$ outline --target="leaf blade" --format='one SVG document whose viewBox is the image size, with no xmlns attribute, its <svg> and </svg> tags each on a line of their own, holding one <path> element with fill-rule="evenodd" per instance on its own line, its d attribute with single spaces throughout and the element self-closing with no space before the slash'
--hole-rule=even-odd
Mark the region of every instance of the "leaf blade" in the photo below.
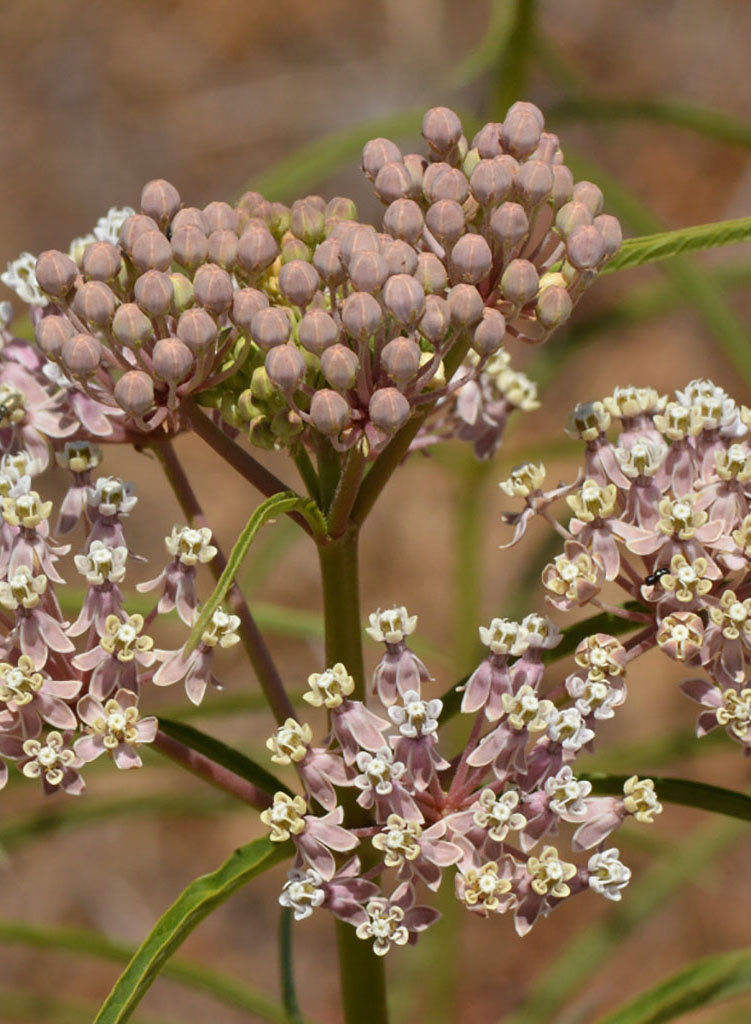
<svg viewBox="0 0 751 1024">
<path fill-rule="evenodd" d="M 747 217 L 691 226 L 676 230 L 655 233 L 625 240 L 621 249 L 603 270 L 605 274 L 673 258 L 683 254 L 748 241 L 751 237 L 751 217 Z"/>
<path fill-rule="evenodd" d="M 650 776 L 655 783 L 655 788 L 660 800 L 716 813 L 746 821 L 751 821 L 751 797 L 741 792 L 688 779 L 659 776 Z M 578 773 L 579 777 L 592 783 L 594 793 L 609 795 L 622 795 L 623 785 L 630 776 L 603 772 Z"/>
</svg>

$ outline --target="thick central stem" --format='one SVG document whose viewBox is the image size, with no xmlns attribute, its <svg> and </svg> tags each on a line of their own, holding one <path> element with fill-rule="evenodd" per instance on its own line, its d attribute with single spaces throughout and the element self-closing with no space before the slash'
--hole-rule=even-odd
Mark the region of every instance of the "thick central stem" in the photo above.
<svg viewBox="0 0 751 1024">
<path fill-rule="evenodd" d="M 357 685 L 352 698 L 365 701 L 366 687 L 362 643 L 362 630 L 359 599 L 358 568 L 358 532 L 353 529 L 319 548 L 324 604 L 326 661 L 329 666 L 337 662 L 343 663 Z M 371 943 L 358 939 L 353 926 L 343 921 L 336 921 L 342 999 L 345 1021 L 349 1024 L 388 1024 L 384 962 L 373 951 Z M 353 825 L 361 824 L 356 818 L 363 813 L 356 803 L 345 802 L 346 823 Z M 367 850 L 360 857 L 367 870 Z"/>
</svg>

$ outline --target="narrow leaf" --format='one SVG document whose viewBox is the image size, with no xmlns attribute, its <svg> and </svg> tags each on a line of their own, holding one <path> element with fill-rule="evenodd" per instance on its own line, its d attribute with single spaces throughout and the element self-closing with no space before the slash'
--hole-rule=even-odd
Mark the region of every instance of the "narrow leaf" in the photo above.
<svg viewBox="0 0 751 1024">
<path fill-rule="evenodd" d="M 741 218 L 693 226 L 677 230 L 662 232 L 625 240 L 621 249 L 605 268 L 604 274 L 672 258 L 678 255 L 748 241 L 751 237 L 751 217 Z"/>
<path fill-rule="evenodd" d="M 130 944 L 117 941 L 93 931 L 80 928 L 43 926 L 21 922 L 0 920 L 0 944 L 22 946 L 128 965 L 136 949 Z M 285 1016 L 283 1008 L 263 994 L 230 976 L 187 960 L 173 958 L 162 969 L 162 976 L 189 988 L 206 993 L 221 1003 L 248 1011 L 261 1020 L 283 1023 Z M 75 1018 L 76 1024 L 93 1019 L 95 1009 L 89 1014 Z"/>
<path fill-rule="evenodd" d="M 283 492 L 271 496 L 255 509 L 231 551 L 227 564 L 210 598 L 203 607 L 186 645 L 188 651 L 194 649 L 198 644 L 214 613 L 221 604 L 233 583 L 250 546 L 261 527 L 268 521 L 276 516 L 296 510 L 305 515 L 314 530 L 325 531 L 325 522 L 311 500 L 303 498 L 293 492 Z"/>
<path fill-rule="evenodd" d="M 729 953 L 720 954 L 697 961 L 641 995 L 635 1000 L 601 1020 L 599 1024 L 659 1024 L 679 1018 L 683 1020 L 683 1015 L 724 999 L 728 999 L 751 991 L 751 947 Z"/>
<path fill-rule="evenodd" d="M 186 723 L 160 717 L 159 724 L 163 732 L 201 754 L 209 758 L 258 787 L 271 796 L 278 791 L 294 795 L 288 786 L 248 756 L 234 748 Z"/>
<path fill-rule="evenodd" d="M 149 935 L 138 949 L 101 1008 L 93 1024 L 122 1024 L 130 1018 L 143 997 L 174 953 L 201 921 L 243 886 L 290 855 L 289 843 L 275 844 L 266 838 L 261 838 L 236 850 L 226 862 L 215 871 L 194 880 L 159 920 Z"/>
<path fill-rule="evenodd" d="M 751 797 L 743 793 L 725 788 L 685 779 L 668 777 L 652 776 L 655 784 L 656 791 L 660 800 L 701 809 L 751 822 Z M 593 792 L 606 795 L 622 795 L 623 785 L 630 776 L 624 775 L 614 775 L 602 772 L 579 773 L 579 777 L 589 780 L 593 787 Z"/>
<path fill-rule="evenodd" d="M 280 963 L 282 998 L 287 1024 L 302 1024 L 302 1019 L 296 992 L 293 961 L 293 912 L 291 908 L 285 907 L 281 910 L 279 935 Z"/>
</svg>

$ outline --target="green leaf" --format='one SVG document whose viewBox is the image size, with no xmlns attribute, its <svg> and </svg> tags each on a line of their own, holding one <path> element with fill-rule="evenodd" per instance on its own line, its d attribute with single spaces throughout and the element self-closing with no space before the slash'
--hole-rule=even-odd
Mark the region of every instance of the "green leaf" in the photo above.
<svg viewBox="0 0 751 1024">
<path fill-rule="evenodd" d="M 654 781 L 658 798 L 662 801 L 679 804 L 733 817 L 746 821 L 751 821 L 751 796 L 725 788 L 685 779 L 668 777 L 650 776 Z M 594 793 L 608 795 L 623 795 L 623 785 L 630 776 L 626 775 L 617 775 L 601 772 L 577 773 L 580 778 L 589 780 L 592 784 Z"/>
<path fill-rule="evenodd" d="M 748 241 L 751 237 L 751 217 L 735 219 L 693 226 L 677 230 L 662 232 L 625 240 L 621 249 L 606 267 L 603 274 L 673 258 L 678 255 Z"/>
<path fill-rule="evenodd" d="M 290 788 L 262 766 L 240 751 L 184 722 L 167 719 L 159 716 L 159 725 L 163 732 L 201 754 L 205 755 L 225 768 L 255 785 L 271 796 L 278 791 L 282 791 L 290 795 L 294 795 Z"/>
<path fill-rule="evenodd" d="M 80 928 L 42 926 L 21 922 L 0 920 L 0 944 L 17 945 L 128 965 L 136 950 L 132 945 L 111 939 L 96 932 Z M 161 973 L 164 977 L 192 989 L 206 993 L 223 1004 L 248 1011 L 260 1019 L 275 1022 L 284 1022 L 285 1016 L 283 1008 L 263 994 L 230 976 L 176 957 L 164 965 Z M 75 1024 L 93 1019 L 95 1010 L 75 1019 Z"/>
<path fill-rule="evenodd" d="M 600 98 L 589 95 L 577 97 L 568 97 L 546 111 L 549 123 L 560 121 L 604 120 L 610 123 L 615 119 L 638 120 L 648 120 L 684 128 L 721 141 L 751 148 L 751 126 L 719 111 L 676 100 L 663 100 L 650 98 L 620 99 Z"/>
<path fill-rule="evenodd" d="M 293 929 L 294 925 L 292 908 L 284 907 L 281 912 L 280 919 L 279 939 L 281 984 L 283 1005 L 285 1009 L 287 1024 L 302 1024 L 302 1018 L 296 992 L 293 961 Z"/>
<path fill-rule="evenodd" d="M 209 599 L 203 607 L 186 645 L 186 650 L 190 651 L 197 646 L 213 615 L 226 596 L 255 537 L 262 526 L 276 516 L 296 510 L 306 516 L 314 531 L 325 533 L 326 525 L 321 513 L 310 499 L 305 499 L 293 492 L 283 492 L 271 496 L 255 509 L 232 549 L 226 567 Z"/>
<path fill-rule="evenodd" d="M 629 1004 L 601 1019 L 600 1024 L 663 1024 L 705 1006 L 751 991 L 751 948 L 712 956 L 695 962 L 639 996 Z"/>
<path fill-rule="evenodd" d="M 256 840 L 236 850 L 226 862 L 215 871 L 194 880 L 159 920 L 149 935 L 138 949 L 102 1006 L 93 1024 L 122 1024 L 130 1018 L 143 997 L 174 953 L 201 921 L 243 886 L 290 855 L 290 843 L 277 844 L 264 837 Z"/>
</svg>

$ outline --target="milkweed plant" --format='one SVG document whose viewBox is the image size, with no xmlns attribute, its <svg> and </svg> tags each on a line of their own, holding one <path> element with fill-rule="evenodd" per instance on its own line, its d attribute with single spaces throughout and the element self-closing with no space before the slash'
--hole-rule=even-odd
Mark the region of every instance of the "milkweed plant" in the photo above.
<svg viewBox="0 0 751 1024">
<path fill-rule="evenodd" d="M 537 107 L 516 101 L 501 123 L 488 123 L 469 140 L 456 113 L 438 106 L 424 114 L 424 152 L 404 153 L 386 137 L 365 144 L 361 167 L 384 211 L 378 224 L 362 223 L 350 198 L 309 195 L 287 206 L 254 193 L 196 208 L 164 179 L 145 184 L 138 210 L 115 206 L 65 252 L 23 253 L 1 278 L 30 309 L 34 341 L 13 337 L 11 304 L 3 306 L 0 375 L 0 622 L 0 783 L 15 775 L 60 801 L 86 795 L 88 766 L 101 757 L 117 772 L 138 769 L 148 744 L 256 810 L 263 833 L 180 897 L 119 979 L 97 1021 L 125 1021 L 159 968 L 155 942 L 171 927 L 173 948 L 183 939 L 196 885 L 203 884 L 217 904 L 234 888 L 284 859 L 289 868 L 277 900 L 295 922 L 329 913 L 337 925 L 344 1016 L 349 1023 L 386 1020 L 383 960 L 441 923 L 434 896 L 442 886 L 491 929 L 524 937 L 571 900 L 626 900 L 632 872 L 619 851 L 617 831 L 649 825 L 664 809 L 660 782 L 633 774 L 606 785 L 579 766 L 641 680 L 635 662 L 653 648 L 686 666 L 682 692 L 698 706 L 698 736 L 720 728 L 745 755 L 751 753 L 751 411 L 707 379 L 689 379 L 671 395 L 623 381 L 610 394 L 576 404 L 564 429 L 581 445 L 580 469 L 568 482 L 551 482 L 541 461 L 519 464 L 500 485 L 506 508 L 496 536 L 502 548 L 518 543 L 538 516 L 560 536 L 560 550 L 541 573 L 547 603 L 516 620 L 501 616 L 476 624 L 485 656 L 460 683 L 438 679 L 411 647 L 418 617 L 403 606 L 359 610 L 358 533 L 392 474 L 408 474 L 415 456 L 460 440 L 482 461 L 499 451 L 509 419 L 538 409 L 536 384 L 513 365 L 523 348 L 548 343 L 622 248 L 621 228 L 596 184 L 575 178 Z M 292 703 L 300 681 L 282 677 L 234 576 L 262 523 L 288 514 L 318 548 L 325 617 L 325 661 L 310 664 L 302 703 Z M 267 765 L 154 713 L 155 688 L 172 687 L 198 706 L 227 670 L 226 649 L 241 644 L 268 707 Z M 263 498 L 230 554 L 222 552 L 172 441 L 193 432 Z M 135 487 L 118 476 L 117 445 L 152 454 L 182 507 L 182 522 L 142 522 Z M 299 494 L 266 468 L 258 450 L 285 453 L 304 485 Z M 55 463 L 68 488 L 57 509 L 37 490 L 39 474 Z M 164 533 L 164 559 L 151 567 L 139 553 L 139 530 Z M 129 611 L 125 583 L 148 597 L 148 614 Z M 381 657 L 371 678 L 364 673 L 362 634 Z M 76 580 L 84 597 L 72 614 L 64 588 Z M 590 608 L 594 617 L 570 625 L 566 614 Z"/>
</svg>

